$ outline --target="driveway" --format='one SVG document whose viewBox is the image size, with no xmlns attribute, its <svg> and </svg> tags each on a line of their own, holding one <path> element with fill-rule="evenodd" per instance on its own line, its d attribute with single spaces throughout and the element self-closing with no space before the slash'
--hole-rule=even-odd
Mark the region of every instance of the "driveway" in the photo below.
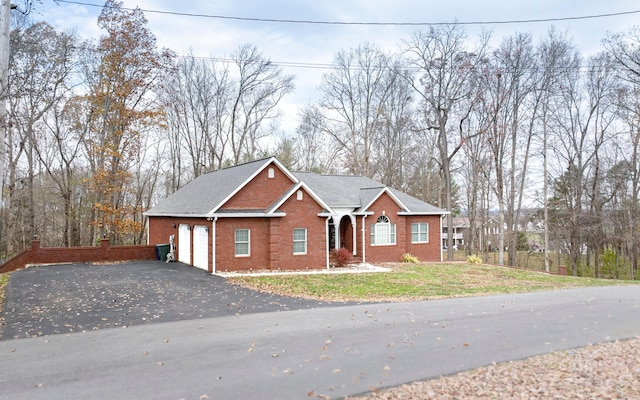
<svg viewBox="0 0 640 400">
<path fill-rule="evenodd" d="M 0 339 L 5 340 L 130 326 L 154 323 L 267 312 L 284 311 L 342 305 L 346 303 L 328 303 L 261 293 L 226 283 L 225 279 L 181 263 L 167 263 L 156 261 L 141 261 L 102 265 L 78 264 L 35 267 L 13 272 L 7 288 L 5 309 L 0 315 L 4 320 L 0 330 Z"/>
</svg>

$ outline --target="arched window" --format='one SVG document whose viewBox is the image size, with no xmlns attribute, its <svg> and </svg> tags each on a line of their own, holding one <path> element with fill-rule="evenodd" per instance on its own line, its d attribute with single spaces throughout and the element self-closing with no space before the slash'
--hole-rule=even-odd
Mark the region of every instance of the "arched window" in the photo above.
<svg viewBox="0 0 640 400">
<path fill-rule="evenodd" d="M 371 230 L 370 235 L 371 241 L 371 245 L 396 245 L 396 225 L 391 223 L 390 219 L 386 215 L 382 215 L 376 219 L 376 223 L 371 225 Z"/>
</svg>

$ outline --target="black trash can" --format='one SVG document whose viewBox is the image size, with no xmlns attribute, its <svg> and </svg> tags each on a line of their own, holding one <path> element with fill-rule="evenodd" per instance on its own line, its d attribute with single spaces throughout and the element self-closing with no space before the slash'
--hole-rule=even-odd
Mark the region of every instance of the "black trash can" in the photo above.
<svg viewBox="0 0 640 400">
<path fill-rule="evenodd" d="M 167 256 L 170 251 L 170 244 L 157 244 L 156 247 L 156 251 L 157 259 L 162 261 L 166 261 L 167 260 Z"/>
</svg>

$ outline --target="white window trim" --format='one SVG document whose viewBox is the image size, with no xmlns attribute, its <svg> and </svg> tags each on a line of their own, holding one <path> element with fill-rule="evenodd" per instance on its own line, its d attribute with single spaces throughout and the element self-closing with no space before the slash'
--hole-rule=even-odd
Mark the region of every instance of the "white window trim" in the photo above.
<svg viewBox="0 0 640 400">
<path fill-rule="evenodd" d="M 374 240 L 370 240 L 370 246 L 393 246 L 397 245 L 397 241 L 396 236 L 397 236 L 396 229 L 396 224 L 391 223 L 390 219 L 385 216 L 385 219 L 389 222 L 377 222 L 371 225 L 370 237 Z M 377 243 L 377 238 L 378 236 L 376 230 L 377 225 L 386 225 L 389 227 L 388 232 L 388 243 Z"/>
<path fill-rule="evenodd" d="M 293 254 L 296 255 L 306 255 L 307 253 L 307 239 L 308 237 L 307 228 L 294 228 L 293 233 Z M 304 240 L 296 240 L 295 237 L 295 231 L 298 230 L 303 230 L 304 232 Z M 296 252 L 295 249 L 295 243 L 299 243 L 301 242 L 305 243 L 304 244 L 304 252 Z"/>
<path fill-rule="evenodd" d="M 411 223 L 411 243 L 414 244 L 428 244 L 429 242 L 429 224 L 425 222 L 419 222 L 415 223 Z M 421 224 L 426 226 L 426 241 L 421 241 L 420 238 L 421 231 L 420 228 Z M 418 240 L 416 241 L 413 240 L 413 228 L 414 224 L 418 226 L 418 233 L 417 231 L 418 236 Z"/>
<path fill-rule="evenodd" d="M 238 228 L 234 230 L 234 255 L 239 258 L 242 257 L 250 257 L 251 253 L 251 230 L 247 228 Z M 239 231 L 240 230 L 246 230 L 247 232 L 247 254 L 238 254 L 237 251 L 237 244 L 240 243 L 246 243 L 244 242 L 238 242 L 237 239 L 237 231 Z"/>
</svg>

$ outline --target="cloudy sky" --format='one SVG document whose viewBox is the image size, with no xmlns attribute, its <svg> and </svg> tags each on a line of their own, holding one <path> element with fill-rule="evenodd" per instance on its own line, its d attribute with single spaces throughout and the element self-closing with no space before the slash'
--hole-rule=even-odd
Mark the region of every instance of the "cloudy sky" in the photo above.
<svg viewBox="0 0 640 400">
<path fill-rule="evenodd" d="M 541 38 L 551 25 L 568 32 L 585 56 L 601 49 L 600 41 L 609 32 L 621 32 L 640 22 L 640 3 L 634 0 L 395 0 L 182 0 L 122 0 L 125 8 L 139 7 L 144 10 L 151 30 L 156 36 L 159 46 L 169 48 L 181 55 L 191 51 L 197 56 L 223 58 L 245 43 L 255 44 L 265 57 L 283 65 L 286 73 L 296 75 L 296 92 L 288 97 L 282 107 L 284 114 L 283 128 L 291 134 L 295 127 L 298 108 L 318 99 L 317 87 L 337 51 L 353 48 L 364 42 L 373 42 L 390 51 L 398 51 L 403 41 L 417 30 L 426 30 L 429 26 L 311 24 L 238 20 L 218 17 L 234 17 L 258 19 L 340 22 L 408 23 L 449 22 L 488 22 L 483 25 L 466 25 L 471 40 L 483 29 L 491 30 L 497 43 L 501 37 L 520 31 L 532 33 L 534 40 Z M 74 29 L 84 38 L 98 38 L 101 33 L 97 26 L 97 18 L 104 2 L 97 0 L 58 1 L 44 0 L 31 15 L 36 20 L 44 20 L 61 29 Z M 578 19 L 569 18 L 611 14 L 628 13 L 623 15 Z M 502 23 L 489 23 L 496 22 L 565 19 L 557 21 Z"/>
</svg>

